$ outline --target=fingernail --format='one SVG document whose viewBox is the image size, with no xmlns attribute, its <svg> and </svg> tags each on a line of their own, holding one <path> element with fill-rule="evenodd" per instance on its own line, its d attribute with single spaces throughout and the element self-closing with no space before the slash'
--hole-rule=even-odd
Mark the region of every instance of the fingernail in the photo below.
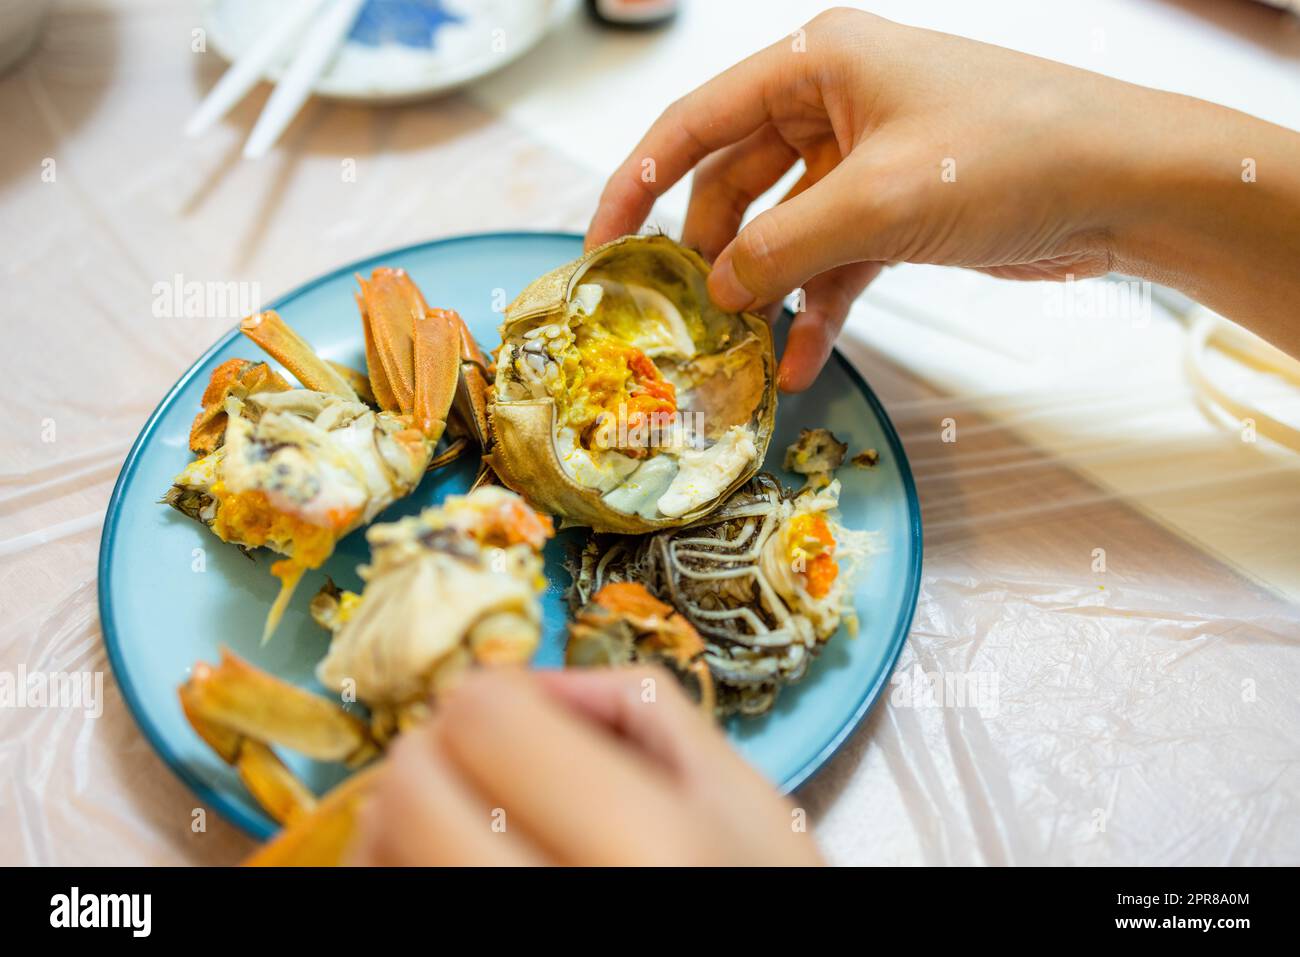
<svg viewBox="0 0 1300 957">
<path fill-rule="evenodd" d="M 725 256 L 716 263 L 709 277 L 709 291 L 715 303 L 719 308 L 733 312 L 738 312 L 749 308 L 755 302 L 755 296 L 741 284 L 735 273 L 730 256 Z"/>
<path fill-rule="evenodd" d="M 800 391 L 797 372 L 789 368 L 786 363 L 782 362 L 778 367 L 777 380 L 777 385 L 780 392 L 786 394 L 795 393 Z"/>
</svg>

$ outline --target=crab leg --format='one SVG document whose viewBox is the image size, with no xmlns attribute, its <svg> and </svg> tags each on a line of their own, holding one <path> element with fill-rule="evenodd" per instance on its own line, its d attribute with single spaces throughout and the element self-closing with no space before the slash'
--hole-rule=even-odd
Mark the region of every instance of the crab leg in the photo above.
<svg viewBox="0 0 1300 957">
<path fill-rule="evenodd" d="M 414 353 L 414 333 L 416 322 L 425 315 L 428 308 L 421 293 L 403 269 L 378 268 L 373 271 L 369 280 L 356 276 L 361 288 L 362 316 L 367 333 L 368 346 L 367 353 L 373 383 L 378 368 L 396 406 L 380 404 L 386 411 L 408 413 L 413 411 L 415 394 Z M 375 364 L 370 357 L 370 343 L 379 362 Z"/>
<path fill-rule="evenodd" d="M 451 441 L 443 451 L 431 459 L 428 466 L 428 471 L 435 471 L 458 460 L 468 449 L 470 445 L 469 439 L 463 435 Z"/>
<path fill-rule="evenodd" d="M 360 810 L 382 765 L 376 764 L 354 775 L 326 794 L 312 811 L 287 822 L 281 832 L 244 862 L 246 866 L 337 866 L 343 864 L 352 843 Z"/>
<path fill-rule="evenodd" d="M 454 318 L 460 346 L 460 364 L 458 385 L 453 404 L 453 409 L 462 431 L 471 434 L 481 448 L 487 449 L 489 434 L 487 411 L 489 385 L 487 361 L 459 315 L 452 312 Z"/>
<path fill-rule="evenodd" d="M 367 361 L 373 393 L 380 407 L 393 413 L 412 414 L 418 429 L 435 442 L 447 429 L 451 409 L 453 444 L 434 463 L 449 463 L 468 447 L 467 435 L 484 446 L 488 432 L 486 411 L 488 386 L 487 361 L 458 314 L 452 310 L 430 309 L 418 287 L 402 269 L 374 269 L 369 280 L 357 276 L 362 292 L 357 296 L 365 337 Z"/>
<path fill-rule="evenodd" d="M 455 436 L 444 450 L 430 461 L 429 470 L 437 470 L 457 460 L 476 443 L 480 449 L 488 446 L 489 428 L 487 417 L 487 398 L 488 380 L 484 369 L 463 361 L 461 367 L 461 374 L 452 407 L 448 428 L 449 434 Z"/>
<path fill-rule="evenodd" d="M 430 462 L 429 469 L 435 470 L 455 461 L 470 448 L 472 440 L 481 448 L 487 448 L 489 432 L 487 413 L 489 381 L 486 360 L 459 315 L 453 310 L 432 310 L 431 313 L 443 313 L 452 328 L 452 341 L 459 343 L 459 359 L 450 411 L 449 434 L 454 437 L 445 450 Z M 436 375 L 445 376 L 449 374 L 441 368 Z M 452 342 L 445 342 L 440 347 L 449 349 Z M 417 349 L 417 385 L 419 374 Z"/>
<path fill-rule="evenodd" d="M 318 357 L 309 345 L 272 309 L 248 316 L 240 324 L 241 331 L 270 355 L 280 362 L 308 389 L 331 394 L 353 401 L 359 401 L 358 396 L 344 377 L 329 363 Z"/>
<path fill-rule="evenodd" d="M 315 800 L 267 746 L 270 742 L 282 745 L 320 761 L 342 761 L 353 767 L 370 759 L 378 750 L 364 723 L 327 700 L 275 678 L 223 649 L 217 667 L 197 662 L 188 681 L 179 690 L 183 711 L 202 738 L 226 761 L 236 767 L 252 793 L 273 817 L 280 821 L 291 820 L 312 808 Z"/>
<path fill-rule="evenodd" d="M 225 761 L 237 770 L 242 781 L 257 801 L 276 822 L 288 823 L 313 810 L 317 799 L 287 767 L 272 750 L 263 743 L 232 730 L 206 721 L 189 707 L 186 697 L 182 692 L 182 707 L 190 723 L 203 739 Z"/>
<path fill-rule="evenodd" d="M 372 324 L 365 298 L 362 294 L 356 293 L 355 298 L 361 316 L 364 338 L 366 361 L 371 389 L 377 405 L 383 410 L 392 412 L 400 410 L 397 399 L 385 372 L 372 329 Z"/>
<path fill-rule="evenodd" d="M 416 426 L 431 442 L 438 442 L 446 428 L 448 413 L 456 393 L 459 376 L 458 348 L 460 318 L 454 311 L 435 309 L 427 312 L 413 324 L 414 350 L 413 356 L 414 388 L 413 412 Z"/>
<path fill-rule="evenodd" d="M 378 405 L 370 381 L 365 374 L 353 368 L 327 359 L 327 364 L 335 370 L 348 384 L 361 401 L 369 405 Z"/>
</svg>

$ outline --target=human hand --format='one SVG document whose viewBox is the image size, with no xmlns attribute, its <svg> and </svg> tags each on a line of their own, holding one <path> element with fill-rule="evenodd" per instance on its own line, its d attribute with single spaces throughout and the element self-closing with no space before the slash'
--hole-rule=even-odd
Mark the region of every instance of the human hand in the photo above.
<svg viewBox="0 0 1300 957">
<path fill-rule="evenodd" d="M 1293 266 L 1300 251 L 1300 176 L 1287 158 L 1300 144 L 1291 132 L 1198 100 L 1155 91 L 1019 53 L 842 9 L 819 15 L 802 31 L 759 52 L 670 106 L 608 181 L 587 235 L 588 248 L 639 228 L 657 198 L 698 164 L 682 240 L 716 260 L 709 291 L 720 307 L 737 310 L 771 304 L 802 285 L 806 309 L 793 320 L 778 382 L 786 392 L 807 388 L 821 369 L 856 296 L 887 262 L 955 264 L 1018 280 L 1082 278 L 1120 270 L 1170 283 L 1296 352 L 1300 336 L 1291 314 L 1300 274 Z M 739 229 L 748 206 L 801 159 L 805 173 L 782 202 Z M 1268 156 L 1271 182 L 1243 192 L 1241 157 Z"/>
<path fill-rule="evenodd" d="M 432 721 L 403 734 L 392 750 L 364 810 L 354 862 L 375 865 L 684 865 L 811 865 L 821 863 L 813 840 L 799 825 L 803 817 L 732 750 L 722 733 L 688 701 L 673 678 L 663 669 L 601 669 L 527 672 L 497 667 L 476 672 L 442 701 Z"/>
</svg>

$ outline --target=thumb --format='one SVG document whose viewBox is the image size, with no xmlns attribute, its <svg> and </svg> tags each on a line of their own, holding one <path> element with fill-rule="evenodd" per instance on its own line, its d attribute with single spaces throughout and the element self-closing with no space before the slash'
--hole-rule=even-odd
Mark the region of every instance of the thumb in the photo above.
<svg viewBox="0 0 1300 957">
<path fill-rule="evenodd" d="M 872 240 L 871 218 L 866 215 L 859 187 L 842 162 L 820 181 L 754 218 L 718 256 L 709 279 L 709 293 L 719 307 L 728 311 L 742 311 L 777 301 L 812 277 L 851 262 L 883 258 L 871 254 Z"/>
</svg>

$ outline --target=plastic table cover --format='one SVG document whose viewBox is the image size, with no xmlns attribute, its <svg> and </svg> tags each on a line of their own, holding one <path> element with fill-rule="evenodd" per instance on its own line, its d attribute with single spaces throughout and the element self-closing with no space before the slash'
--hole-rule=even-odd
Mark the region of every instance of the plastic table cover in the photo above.
<svg viewBox="0 0 1300 957">
<path fill-rule="evenodd" d="M 866 302 L 841 343 L 898 425 L 918 482 L 926 525 L 924 581 L 912 631 L 890 690 L 845 748 L 798 794 L 829 860 L 840 863 L 977 864 L 1101 864 L 1279 863 L 1300 860 L 1300 607 L 1277 575 L 1257 574 L 1205 542 L 1227 526 L 1257 542 L 1284 578 L 1300 559 L 1296 456 L 1259 443 L 1238 471 L 1220 469 L 1224 448 L 1242 442 L 1231 423 L 1212 423 L 1176 372 L 1181 326 L 1155 308 L 1150 342 L 1160 376 L 1087 374 L 1067 392 L 1010 389 L 996 363 L 927 361 L 995 322 L 974 296 L 954 312 L 933 275 L 908 281 L 903 268 L 885 296 Z M 377 110 L 312 102 L 273 155 L 257 165 L 239 162 L 238 149 L 267 95 L 260 89 L 207 138 L 188 142 L 177 131 L 222 67 L 191 47 L 194 10 L 167 1 L 81 2 L 58 5 L 36 54 L 0 80 L 5 147 L 0 159 L 4 414 L 0 419 L 0 681 L 33 672 L 86 673 L 103 681 L 93 708 L 0 708 L 0 864 L 234 863 L 252 843 L 213 814 L 194 832 L 195 799 L 153 753 L 126 710 L 106 661 L 97 618 L 95 568 L 103 511 L 125 452 L 158 398 L 232 318 L 154 317 L 155 284 L 194 280 L 257 282 L 266 299 L 340 263 L 405 242 L 482 229 L 582 229 L 603 177 L 466 96 Z M 1191 437 L 1153 409 L 1196 417 L 1212 427 Z M 1127 433 L 1087 430 L 1086 421 L 1119 418 L 1134 424 Z M 940 327 L 908 319 L 909 310 L 943 318 Z M 1086 334 L 1066 344 L 1086 352 Z"/>
</svg>

